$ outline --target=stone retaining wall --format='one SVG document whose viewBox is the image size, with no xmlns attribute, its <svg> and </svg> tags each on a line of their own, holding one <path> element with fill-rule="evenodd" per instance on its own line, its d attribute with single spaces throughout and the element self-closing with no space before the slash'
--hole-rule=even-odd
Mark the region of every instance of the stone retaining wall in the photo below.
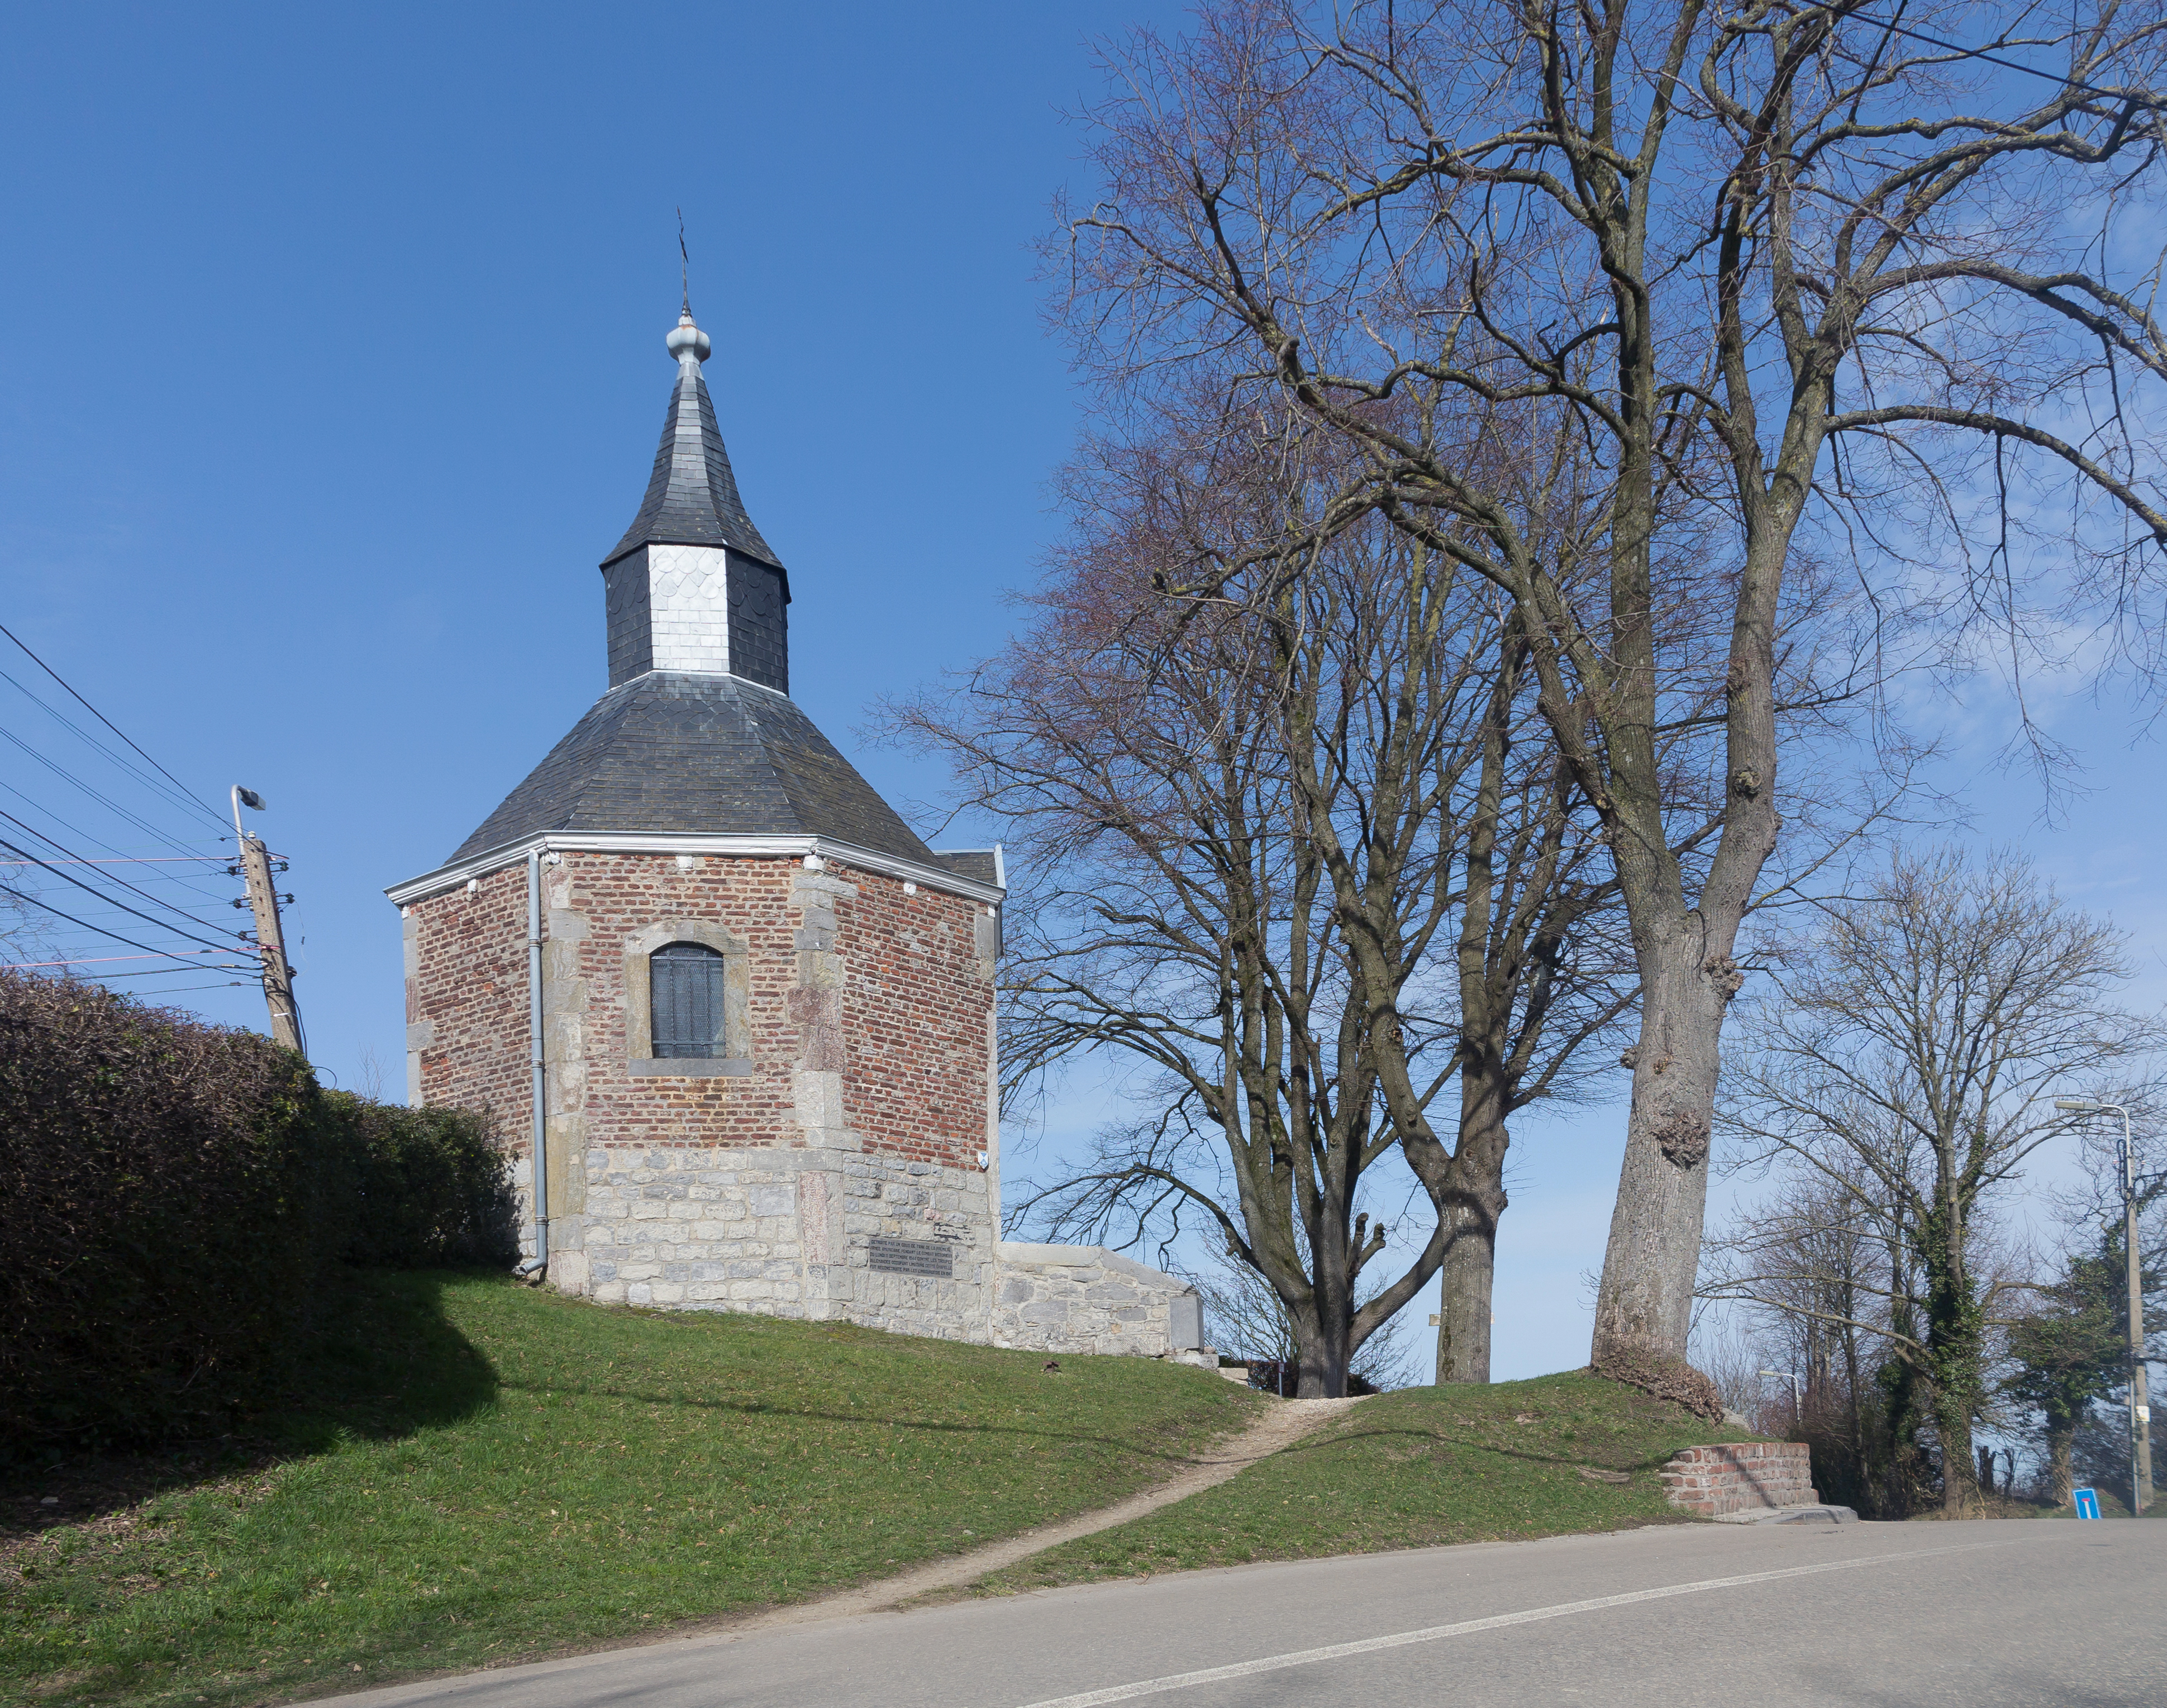
<svg viewBox="0 0 2167 1708">
<path fill-rule="evenodd" d="M 1665 1466 L 1660 1475 L 1672 1506 L 1703 1517 L 1716 1518 L 1743 1511 L 1819 1504 L 1819 1495 L 1812 1486 L 1809 1445 L 1802 1443 L 1742 1443 L 1710 1445 L 1685 1449 Z"/>
<path fill-rule="evenodd" d="M 1003 1242 L 997 1248 L 992 1329 L 993 1345 L 1061 1353 L 1174 1356 L 1202 1351 L 1201 1301 L 1190 1284 L 1102 1248 Z"/>
</svg>

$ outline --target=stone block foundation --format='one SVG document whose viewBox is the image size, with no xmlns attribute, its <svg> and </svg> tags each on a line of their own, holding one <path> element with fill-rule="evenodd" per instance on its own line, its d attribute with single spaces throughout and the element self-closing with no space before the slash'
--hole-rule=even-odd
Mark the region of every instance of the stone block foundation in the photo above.
<svg viewBox="0 0 2167 1708">
<path fill-rule="evenodd" d="M 890 1331 L 984 1341 L 994 1246 L 988 1180 L 982 1173 L 889 1155 L 822 1150 L 605 1147 L 587 1152 L 583 1212 L 553 1218 L 552 1281 L 561 1288 L 611 1302 L 681 1309 L 735 1310 L 792 1318 L 846 1320 Z M 895 1242 L 948 1274 L 883 1272 L 873 1265 L 875 1239 Z"/>
<path fill-rule="evenodd" d="M 995 1242 L 984 1175 L 860 1152 L 608 1148 L 587 1153 L 583 1212 L 554 1217 L 550 1281 L 559 1290 L 607 1302 L 667 1309 L 747 1312 L 799 1319 L 845 1320 L 889 1331 L 1063 1355 L 1137 1355 L 1216 1365 L 1202 1342 L 1201 1303 L 1191 1284 L 1104 1249 Z M 918 1265 L 946 1259 L 949 1275 L 896 1272 L 898 1257 Z"/>
</svg>

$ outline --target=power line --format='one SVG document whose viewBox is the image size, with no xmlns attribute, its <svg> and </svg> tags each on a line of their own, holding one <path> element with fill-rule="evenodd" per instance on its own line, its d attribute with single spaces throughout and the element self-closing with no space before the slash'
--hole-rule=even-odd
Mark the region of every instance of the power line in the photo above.
<svg viewBox="0 0 2167 1708">
<path fill-rule="evenodd" d="M 66 873 L 49 866 L 45 862 L 35 860 L 34 857 L 29 857 L 35 864 L 52 872 L 65 881 L 86 892 L 109 906 L 116 908 L 158 928 L 187 938 L 190 941 L 228 952 L 234 952 L 230 946 L 214 943 L 209 939 L 180 929 L 163 920 L 129 906 Z M 32 905 L 41 907 L 64 918 L 72 917 L 50 907 L 50 904 L 25 896 L 24 893 L 9 886 L 0 886 L 8 889 L 8 893 L 30 902 Z M 27 854 L 28 851 L 23 850 L 18 846 L 0 839 L 0 848 L 6 848 L 19 854 Z M 204 921 L 197 920 L 192 915 L 183 915 L 193 923 L 204 926 L 207 929 L 215 929 Z M 85 926 L 86 929 L 98 930 L 103 929 L 76 919 L 73 923 Z M 132 946 L 145 949 L 150 947 L 137 943 Z M 158 904 L 170 907 L 170 904 Z M 109 931 L 105 935 L 115 935 Z M 130 941 L 126 939 L 116 939 L 121 941 Z M 156 898 L 146 898 L 156 901 Z"/>
<path fill-rule="evenodd" d="M 5 626 L 0 624 L 0 633 L 19 649 L 76 700 L 183 793 L 193 806 L 222 825 L 224 821 L 167 770 L 124 733 Z"/>
<path fill-rule="evenodd" d="M 91 846 L 106 846 L 110 850 L 114 846 L 92 832 L 46 808 L 10 783 L 0 779 L 0 788 L 15 798 L 20 803 L 52 820 Z M 184 873 L 158 875 L 165 881 L 174 882 L 212 902 L 224 902 L 230 899 L 203 888 Z M 183 859 L 229 865 L 232 857 L 221 853 L 216 855 L 174 857 L 176 862 Z M 49 836 L 39 832 L 42 839 L 56 846 L 61 845 Z"/>
<path fill-rule="evenodd" d="M 119 979 L 167 976 L 204 971 L 234 971 L 254 973 L 257 968 L 241 966 L 226 967 L 206 963 L 199 966 L 193 963 L 158 970 L 132 973 L 116 973 L 95 975 L 101 982 Z"/>
<path fill-rule="evenodd" d="M 1859 20 L 1895 34 L 1990 64 L 2113 99 L 2131 99 L 2130 91 L 2112 90 L 2011 61 L 2001 59 L 1980 49 L 1970 48 L 1930 36 L 1887 20 L 1874 19 L 1860 13 Z"/>
<path fill-rule="evenodd" d="M 117 857 L 107 859 L 87 859 L 77 858 L 52 862 L 57 864 L 106 865 L 198 862 L 217 862 L 229 860 L 230 857 L 220 855 L 164 857 Z M 19 864 L 28 862 L 0 861 L 0 865 Z M 153 874 L 154 877 L 178 875 Z"/>
<path fill-rule="evenodd" d="M 8 672 L 0 670 L 0 681 L 17 689 L 25 698 L 132 782 L 149 790 L 156 797 L 193 811 L 200 809 L 200 804 L 131 762 L 49 703 Z"/>
<path fill-rule="evenodd" d="M 185 845 L 106 796 L 52 759 L 37 751 L 13 732 L 0 727 L 0 736 L 62 779 L 90 797 L 109 810 L 170 847 L 183 849 Z"/>
<path fill-rule="evenodd" d="M 180 959 L 182 955 L 168 951 L 160 951 L 105 927 L 98 926 L 66 912 L 35 896 L 25 893 L 0 881 L 0 892 L 13 896 L 18 899 L 98 935 L 156 955 Z M 232 947 L 213 945 L 222 952 L 236 952 Z"/>
<path fill-rule="evenodd" d="M 199 952 L 159 952 L 146 955 L 92 957 L 30 963 L 0 963 L 0 970 L 25 970 L 78 966 L 99 965 L 146 959 L 171 959 L 175 953 L 188 953 Z M 191 969 L 209 964 L 192 962 L 185 964 Z M 122 974 L 95 976 L 134 976 Z"/>
<path fill-rule="evenodd" d="M 98 867 L 106 863 L 83 859 L 65 844 L 3 809 L 0 809 L 0 819 L 13 824 L 66 857 L 56 861 L 45 860 L 19 849 L 29 863 L 39 864 L 52 871 L 63 865 L 77 865 Z M 98 874 L 158 905 L 165 907 L 194 923 L 215 931 L 219 927 L 154 894 L 118 873 L 102 872 Z M 199 889 L 197 893 L 209 894 Z"/>
<path fill-rule="evenodd" d="M 209 963 L 185 963 L 162 968 L 130 972 L 106 972 L 80 976 L 102 983 L 121 979 L 172 976 L 209 971 L 228 971 L 253 973 L 257 969 L 244 966 L 226 966 Z M 20 967 L 9 967 L 3 970 L 29 970 Z"/>
<path fill-rule="evenodd" d="M 194 926 L 214 931 L 220 928 L 161 897 L 156 896 L 114 873 L 100 874 L 156 905 L 165 908 Z M 43 860 L 13 845 L 0 841 L 0 846 L 10 847 L 34 863 L 94 895 L 100 892 L 60 868 L 53 862 Z M 74 852 L 55 839 L 0 809 L 0 819 L 13 824 L 67 856 Z M 77 860 L 63 863 L 91 863 Z"/>
</svg>

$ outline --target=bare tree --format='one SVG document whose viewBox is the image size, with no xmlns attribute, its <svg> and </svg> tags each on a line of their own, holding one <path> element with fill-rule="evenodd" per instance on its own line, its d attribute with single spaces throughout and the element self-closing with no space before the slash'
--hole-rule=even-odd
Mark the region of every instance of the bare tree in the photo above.
<svg viewBox="0 0 2167 1708">
<path fill-rule="evenodd" d="M 1868 8 L 1865 1 L 1476 5 L 1208 0 L 1184 40 L 1141 33 L 1107 50 L 1108 93 L 1089 109 L 1098 199 L 1071 212 L 1055 251 L 1079 349 L 1111 394 L 1134 397 L 1246 352 L 1252 385 L 1274 390 L 1369 459 L 1375 498 L 1397 524 L 1491 582 L 1512 602 L 1553 740 L 1610 837 L 1642 978 L 1641 1028 L 1621 1180 L 1597 1307 L 1596 1348 L 1683 1353 L 1701 1240 L 1719 1035 L 1740 973 L 1738 937 L 1794 794 L 1778 782 L 1778 635 L 1803 549 L 1852 561 L 1882 609 L 2000 623 L 2019 671 L 2038 644 L 2041 613 L 2106 624 L 2142 666 L 2154 666 L 2166 512 L 2136 389 L 2167 374 L 2167 342 L 2148 306 L 2159 247 L 2145 239 L 2160 156 L 2161 5 L 2090 0 L 2052 14 L 2012 3 Z M 1658 756 L 1666 734 L 1699 717 L 1719 732 L 1721 827 L 1704 867 L 1677 857 Z M 1495 443 L 1545 442 L 1562 427 L 1589 449 L 1564 498 L 1603 524 L 1600 576 L 1549 550 L 1556 477 Z M 1666 654 L 1658 613 L 1703 560 L 1672 547 L 1678 531 L 1720 534 L 1719 647 Z"/>
<path fill-rule="evenodd" d="M 1050 1229 L 1142 1232 L 1153 1217 L 1204 1215 L 1232 1257 L 1264 1276 L 1286 1313 L 1300 1350 L 1303 1394 L 1339 1392 L 1353 1357 L 1460 1246 L 1446 1297 L 1459 1379 L 1487 1380 L 1490 1280 L 1509 1114 L 1538 1097 L 1571 1095 L 1584 1056 L 1631 1008 L 1632 963 L 1615 938 L 1616 890 L 1592 814 L 1547 743 L 1518 741 L 1534 713 L 1509 607 L 1452 560 L 1359 508 L 1321 530 L 1345 476 L 1282 411 L 1099 450 L 1099 464 L 1079 480 L 1078 543 L 1039 602 L 1036 629 L 954 693 L 901 708 L 903 720 L 956 764 L 966 802 L 1014 827 L 1026 892 L 1015 899 L 1003 1058 L 1016 1075 L 1094 1048 L 1124 1052 L 1151 1073 L 1142 1117 L 1106 1131 L 1094 1164 L 1051 1185 L 1031 1207 Z M 1386 1282 L 1367 1272 L 1389 1249 L 1364 1180 L 1396 1153 L 1414 1175 L 1431 1223 L 1406 1268 Z M 1209 602 L 1166 597 L 1168 568 L 1245 555 L 1257 572 Z M 1454 1088 L 1458 1110 L 1442 1122 L 1431 1111 Z"/>
<path fill-rule="evenodd" d="M 1221 1352 L 1252 1361 L 1263 1361 L 1298 1369 L 1300 1358 L 1292 1322 L 1281 1299 L 1253 1268 L 1229 1260 L 1189 1275 L 1204 1302 L 1210 1343 Z M 1349 1384 L 1380 1391 L 1419 1384 L 1418 1346 L 1410 1345 L 1402 1331 L 1408 1318 L 1403 1313 L 1387 1319 L 1370 1335 L 1350 1362 Z"/>
<path fill-rule="evenodd" d="M 2115 993 L 2128 977 L 2121 933 L 2064 904 L 2022 861 L 1973 871 L 1958 853 L 1896 854 L 1864 895 L 1827 914 L 1820 930 L 1775 968 L 1771 993 L 1749 1007 L 1721 1110 L 1743 1164 L 1788 1162 L 1807 1180 L 1716 1289 L 1841 1333 L 1862 1329 L 1881 1337 L 1920 1386 L 1939 1448 L 1944 1506 L 1953 1513 L 1975 1504 L 1973 1422 L 1989 1396 L 1990 1332 L 2011 1318 L 2024 1281 L 1989 1263 L 1982 1216 L 1993 1195 L 2019 1178 L 2032 1153 L 2073 1128 L 2052 1106 L 2052 1093 L 2125 1071 L 2158 1042 L 2155 1025 L 2116 1005 Z"/>
<path fill-rule="evenodd" d="M 1794 1414 L 1815 1447 L 1816 1485 L 1827 1498 L 1875 1518 L 1902 1518 L 1915 1510 L 1930 1478 L 1915 1441 L 1921 1420 L 1913 1370 L 1891 1351 L 1892 1340 L 1913 1335 L 1913 1257 L 1898 1217 L 1857 1169 L 1841 1186 L 1826 1180 L 1820 1167 L 1779 1169 L 1772 1191 L 1746 1207 L 1707 1244 L 1702 1296 L 1740 1307 L 1760 1365 L 1772 1361 L 1797 1381 L 1797 1391 L 1783 1392 L 1783 1428 L 1791 1428 Z M 1823 1157 L 1823 1165 L 1841 1165 L 1841 1157 Z"/>
</svg>

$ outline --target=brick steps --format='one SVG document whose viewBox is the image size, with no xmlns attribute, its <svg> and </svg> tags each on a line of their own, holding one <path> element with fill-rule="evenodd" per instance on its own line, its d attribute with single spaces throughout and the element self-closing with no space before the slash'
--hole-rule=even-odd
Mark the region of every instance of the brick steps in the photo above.
<svg viewBox="0 0 2167 1708">
<path fill-rule="evenodd" d="M 1711 1445 L 1685 1449 L 1666 1465 L 1659 1474 L 1672 1506 L 1703 1517 L 1718 1518 L 1738 1513 L 1819 1504 L 1819 1495 L 1812 1486 L 1809 1446 L 1802 1443 L 1739 1443 Z"/>
</svg>

